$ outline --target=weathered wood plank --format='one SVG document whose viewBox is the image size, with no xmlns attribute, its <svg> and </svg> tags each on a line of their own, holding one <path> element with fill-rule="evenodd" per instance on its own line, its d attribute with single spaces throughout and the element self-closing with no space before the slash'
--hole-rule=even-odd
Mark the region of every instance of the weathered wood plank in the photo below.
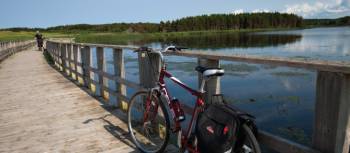
<svg viewBox="0 0 350 153">
<path fill-rule="evenodd" d="M 350 67 L 344 63 L 340 62 L 310 61 L 303 61 L 281 58 L 268 58 L 252 56 L 234 55 L 223 55 L 211 53 L 195 52 L 170 52 L 164 54 L 171 55 L 193 57 L 202 58 L 206 60 L 199 61 L 199 64 L 204 66 L 215 67 L 219 66 L 219 60 L 238 61 L 252 63 L 275 65 L 280 66 L 284 66 L 304 68 L 309 69 L 324 70 L 334 72 L 350 73 Z M 153 87 L 158 78 L 159 74 L 155 73 L 151 73 L 154 69 L 159 70 L 160 66 L 158 57 L 149 57 L 145 54 L 139 53 L 138 55 L 139 59 L 140 75 L 140 82 L 143 87 L 141 87 L 137 84 L 129 81 L 125 79 L 121 76 L 117 76 L 106 73 L 98 69 L 91 68 L 89 64 L 86 68 L 87 70 L 92 71 L 107 78 L 114 80 L 119 83 L 125 84 L 128 86 L 132 86 L 136 88 L 146 88 Z M 314 153 L 319 152 L 312 149 L 306 147 L 272 135 L 265 132 L 260 132 L 259 140 L 264 144 L 279 152 L 297 153 L 306 152 L 310 152 Z M 214 90 L 207 93 L 210 95 L 213 93 L 219 93 L 220 87 L 218 78 L 211 81 L 215 83 L 208 83 L 208 85 L 215 85 L 206 90 Z M 104 47 L 115 48 L 116 51 L 124 47 L 120 46 L 111 45 L 105 46 L 103 45 L 79 44 L 82 45 L 94 47 Z M 120 96 L 125 96 L 121 94 L 109 89 L 108 87 L 102 86 L 102 88 L 106 90 L 112 94 L 116 94 Z M 185 107 L 186 112 L 192 111 L 190 107 Z M 114 63 L 117 65 L 121 65 L 124 63 Z M 98 82 L 93 81 L 94 84 Z M 83 61 L 81 65 L 84 65 Z"/>
<path fill-rule="evenodd" d="M 103 69 L 105 61 L 104 58 L 104 49 L 102 47 L 98 47 L 96 48 L 97 62 L 97 70 L 98 68 L 99 72 L 103 72 L 104 71 Z M 103 82 L 103 80 L 104 82 L 102 73 L 94 73 L 94 75 L 98 75 L 98 91 L 97 89 L 96 93 L 98 96 L 102 96 L 103 94 L 103 88 L 102 88 L 104 84 Z"/>
<path fill-rule="evenodd" d="M 82 66 L 84 84 L 86 87 L 90 88 L 90 79 L 91 81 L 90 72 L 90 55 L 91 51 L 90 47 L 83 47 L 85 48 L 81 48 Z"/>
<path fill-rule="evenodd" d="M 204 89 L 205 93 L 204 94 L 204 100 L 208 103 L 212 102 L 212 95 L 221 93 L 220 92 L 220 77 L 212 77 L 211 79 L 206 81 Z M 220 64 L 219 65 L 219 60 L 200 59 L 199 59 L 198 60 L 198 65 L 201 66 L 212 68 L 218 68 Z M 203 75 L 200 73 L 198 73 L 198 85 L 200 86 L 203 79 Z"/>
<path fill-rule="evenodd" d="M 14 54 L 30 47 L 34 46 L 34 41 L 13 41 L 9 42 L 3 42 L 3 46 L 1 47 L 0 48 L 0 62 L 4 61 L 6 58 Z"/>
<path fill-rule="evenodd" d="M 118 151 L 122 153 L 133 152 L 138 152 L 128 137 L 127 124 L 120 119 L 116 114 L 117 110 L 102 106 L 100 102 L 86 93 L 64 77 L 48 65 L 43 57 L 41 52 L 31 50 L 27 50 L 17 54 L 1 63 L 0 76 L 1 97 L 0 118 L 1 122 L 0 127 L 0 152 L 9 153 L 15 152 L 24 153 L 47 152 L 81 152 L 85 153 L 94 152 L 109 152 Z"/>
<path fill-rule="evenodd" d="M 114 71 L 116 78 L 120 78 L 125 80 L 125 72 L 124 59 L 123 50 L 121 49 L 113 49 L 113 55 Z M 115 84 L 117 92 L 121 95 L 126 96 L 126 86 L 122 83 L 116 79 L 112 79 L 115 80 Z M 122 102 L 126 102 L 122 99 L 124 98 L 118 98 L 117 97 L 115 106 L 120 106 Z"/>
<path fill-rule="evenodd" d="M 68 73 L 67 71 L 68 76 L 72 77 L 71 68 L 72 70 L 71 65 L 72 62 L 73 64 L 72 55 L 72 44 L 67 44 L 66 47 L 66 56 L 67 54 L 66 58 L 69 60 L 65 60 L 68 62 L 65 64 L 69 65 L 67 67 L 68 71 Z"/>
<path fill-rule="evenodd" d="M 237 55 L 217 53 L 204 51 L 181 51 L 179 52 L 165 52 L 164 55 L 172 55 L 189 57 L 204 58 L 204 59 L 219 60 L 234 61 L 251 63 L 262 64 L 272 65 L 279 66 L 295 67 L 300 68 L 317 70 L 324 71 L 335 72 L 350 73 L 350 63 L 348 62 L 323 61 L 321 60 L 303 60 L 291 59 L 279 57 L 266 57 L 247 55 Z"/>
<path fill-rule="evenodd" d="M 55 42 L 62 44 L 75 44 L 83 46 L 87 46 L 91 48 L 96 47 L 110 48 L 115 49 L 128 49 L 135 50 L 139 48 L 139 46 L 123 45 L 115 45 L 101 44 L 85 43 L 78 43 L 64 42 L 52 41 Z"/>
<path fill-rule="evenodd" d="M 141 52 L 138 53 L 139 74 L 139 78 L 141 86 L 142 86 L 145 88 L 151 88 L 156 86 L 156 82 L 158 82 L 161 65 L 160 66 L 161 63 L 159 55 L 155 54 L 148 54 Z"/>
<path fill-rule="evenodd" d="M 162 54 L 166 55 L 170 55 L 190 57 L 209 59 L 216 60 L 238 61 L 243 62 L 272 65 L 279 66 L 295 67 L 300 68 L 324 71 L 350 73 L 350 63 L 348 62 L 322 61 L 324 60 L 303 60 L 293 59 L 278 57 L 266 57 L 247 55 L 238 55 L 226 54 L 204 51 L 182 51 L 180 52 L 166 52 Z M 138 48 L 138 46 L 134 46 L 112 45 L 97 44 L 79 43 L 75 43 L 83 46 L 100 47 L 104 47 L 120 49 L 129 49 L 134 50 Z M 71 44 L 70 42 L 66 44 Z M 66 43 L 61 43 L 64 44 Z"/>
<path fill-rule="evenodd" d="M 75 80 L 78 80 L 78 65 L 77 67 L 78 59 L 78 52 L 79 46 L 77 45 L 73 45 L 73 52 L 74 62 L 73 60 L 74 66 L 75 76 Z"/>
<path fill-rule="evenodd" d="M 330 72 L 319 71 L 317 78 L 316 98 L 315 115 L 315 119 L 313 137 L 313 144 L 314 148 L 318 149 L 323 152 L 332 153 L 349 153 L 350 121 L 350 74 L 346 74 Z"/>
<path fill-rule="evenodd" d="M 259 131 L 258 140 L 260 143 L 275 151 L 283 153 L 322 153 L 318 151 L 306 146 L 301 145 L 296 143 L 282 138 L 263 131 Z"/>
<path fill-rule="evenodd" d="M 120 100 L 125 102 L 128 103 L 130 99 L 124 95 L 121 94 L 114 90 L 113 90 L 106 86 L 103 86 L 104 91 L 105 90 L 110 94 L 116 97 L 118 97 L 119 100 L 120 98 Z"/>
<path fill-rule="evenodd" d="M 60 71 L 66 72 L 66 59 L 65 61 L 66 57 L 66 45 L 65 44 L 61 44 L 61 46 L 59 47 L 61 47 L 60 51 L 61 51 L 60 55 L 61 63 L 62 70 Z"/>
<path fill-rule="evenodd" d="M 124 79 L 126 78 L 121 78 L 121 77 L 110 74 L 105 72 L 99 71 L 99 70 L 95 68 L 90 67 L 86 69 L 88 69 L 88 70 L 98 74 L 102 73 L 103 76 L 111 80 L 113 80 L 117 82 L 125 85 L 132 88 L 140 90 L 147 90 L 140 85 L 140 84 Z"/>
</svg>

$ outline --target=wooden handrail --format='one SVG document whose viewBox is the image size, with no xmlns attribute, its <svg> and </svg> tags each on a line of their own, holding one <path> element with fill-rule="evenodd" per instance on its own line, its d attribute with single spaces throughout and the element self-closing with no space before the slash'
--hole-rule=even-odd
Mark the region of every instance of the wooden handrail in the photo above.
<svg viewBox="0 0 350 153">
<path fill-rule="evenodd" d="M 272 57 L 258 56 L 242 54 L 227 54 L 210 51 L 203 51 L 200 50 L 196 51 L 192 51 L 164 52 L 163 55 L 171 55 L 189 57 L 202 58 L 206 59 L 219 60 L 234 61 L 251 63 L 258 64 L 262 64 L 280 66 L 292 67 L 308 69 L 316 70 L 321 71 L 338 72 L 345 73 L 350 73 L 350 62 L 346 61 L 340 61 L 342 62 L 334 61 L 321 60 L 311 59 L 295 59 L 280 57 Z M 73 44 L 82 46 L 97 47 L 111 48 L 120 49 L 128 49 L 135 50 L 139 48 L 138 46 L 122 45 L 109 45 L 103 44 L 81 43 L 76 43 L 60 42 L 52 41 L 54 42 L 64 44 Z"/>
<path fill-rule="evenodd" d="M 348 125 L 350 108 L 349 99 L 350 101 L 350 62 L 342 62 L 318 60 L 303 60 L 278 57 L 264 57 L 247 55 L 227 54 L 204 51 L 182 51 L 180 52 L 165 52 L 164 55 L 173 56 L 180 56 L 198 58 L 198 64 L 206 66 L 218 66 L 220 60 L 244 62 L 258 64 L 264 64 L 278 66 L 294 67 L 298 68 L 316 70 L 318 76 L 317 83 L 315 126 L 315 130 L 313 134 L 313 139 L 317 138 L 321 140 L 313 141 L 312 147 L 304 146 L 260 130 L 258 139 L 261 143 L 278 152 L 297 153 L 344 152 L 348 152 L 349 145 L 346 134 L 341 134 L 345 129 L 345 133 L 349 133 L 349 129 Z M 50 53 L 54 58 L 56 66 L 71 76 L 75 74 L 77 80 L 85 80 L 80 82 L 84 83 L 89 88 L 91 88 L 90 83 L 99 86 L 99 94 L 104 93 L 100 90 L 104 90 L 116 96 L 119 100 L 121 108 L 125 108 L 123 102 L 128 102 L 125 90 L 125 86 L 141 90 L 151 86 L 154 81 L 154 74 L 149 72 L 149 66 L 146 59 L 140 53 L 138 54 L 140 79 L 140 84 L 127 80 L 123 74 L 124 72 L 123 49 L 136 50 L 138 46 L 107 45 L 80 43 L 73 43 L 48 41 L 48 49 Z M 103 48 L 114 48 L 113 52 L 119 52 L 115 55 L 114 66 L 118 68 L 114 70 L 116 74 L 110 74 L 103 71 L 103 64 L 105 60 L 102 56 Z M 220 91 L 220 80 L 213 79 L 206 84 L 211 88 L 206 89 L 207 94 L 213 94 Z M 100 59 L 98 68 L 94 68 L 90 66 L 91 60 L 91 56 L 90 52 L 92 47 L 96 47 Z M 115 81 L 118 86 L 118 90 L 111 90 L 108 86 L 104 85 L 102 77 Z M 99 80 L 92 80 L 90 76 L 90 71 L 99 76 Z M 71 55 L 72 50 L 75 57 L 80 51 L 80 63 L 76 57 L 72 58 Z M 190 112 L 192 107 L 185 106 L 185 112 Z M 79 66 L 82 72 L 76 70 Z M 160 66 L 158 65 L 153 65 L 152 68 Z M 70 65 L 73 63 L 75 68 Z M 156 59 L 156 57 L 150 57 Z"/>
<path fill-rule="evenodd" d="M 335 61 L 317 60 L 308 60 L 294 59 L 278 57 L 267 57 L 248 55 L 243 55 L 235 54 L 237 55 L 219 53 L 204 51 L 181 51 L 179 52 L 166 52 L 163 54 L 168 55 L 172 55 L 189 57 L 204 58 L 204 59 L 219 60 L 233 61 L 251 63 L 258 64 L 262 64 L 278 66 L 294 67 L 299 68 L 309 69 L 321 71 L 337 72 L 344 73 L 350 73 L 350 62 L 344 62 L 346 61 L 340 62 Z"/>
<path fill-rule="evenodd" d="M 36 41 L 30 40 L 26 41 L 16 41 L 4 42 L 0 42 L 0 62 L 4 60 L 8 57 L 16 53 L 32 46 L 34 46 L 35 42 Z"/>
</svg>

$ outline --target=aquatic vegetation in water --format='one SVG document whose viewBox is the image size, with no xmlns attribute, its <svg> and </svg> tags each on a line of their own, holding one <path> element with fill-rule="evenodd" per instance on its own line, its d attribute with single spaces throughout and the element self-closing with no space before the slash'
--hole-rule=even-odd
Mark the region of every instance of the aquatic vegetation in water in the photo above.
<svg viewBox="0 0 350 153">
<path fill-rule="evenodd" d="M 225 101 L 229 103 L 246 103 L 270 101 L 275 101 L 281 103 L 289 103 L 300 104 L 300 100 L 301 101 L 299 96 L 274 96 L 271 94 L 265 97 L 254 97 L 243 99 L 237 99 L 233 97 L 231 97 L 225 96 Z"/>
<path fill-rule="evenodd" d="M 287 76 L 285 77 L 292 76 L 305 76 L 309 75 L 309 73 L 303 72 L 298 72 L 287 71 L 283 72 L 272 72 L 269 74 L 276 76 Z"/>
<path fill-rule="evenodd" d="M 305 56 L 294 56 L 289 58 L 294 59 L 308 60 L 313 59 L 311 57 Z"/>
<path fill-rule="evenodd" d="M 278 68 L 280 66 L 268 65 L 261 65 L 262 68 L 266 70 L 269 70 Z"/>
<path fill-rule="evenodd" d="M 267 96 L 266 99 L 274 100 L 276 101 L 287 102 L 300 103 L 300 97 L 298 96 L 274 96 L 271 94 Z"/>
<path fill-rule="evenodd" d="M 280 133 L 283 136 L 287 137 L 287 138 L 295 141 L 302 144 L 310 145 L 311 141 L 311 140 L 303 129 L 295 127 L 281 127 L 277 129 L 279 134 Z"/>
<path fill-rule="evenodd" d="M 222 68 L 225 70 L 225 74 L 228 75 L 233 76 L 244 77 L 256 71 L 259 71 L 259 67 L 254 65 L 242 63 L 238 64 L 225 64 L 221 65 L 221 69 Z"/>
<path fill-rule="evenodd" d="M 224 99 L 225 102 L 229 104 L 240 103 L 241 101 L 242 100 L 236 99 L 232 97 L 225 96 Z"/>
<path fill-rule="evenodd" d="M 195 75 L 198 73 L 195 70 L 196 65 L 197 67 L 197 63 L 193 62 L 167 62 L 166 67 L 167 65 L 167 70 L 172 71 L 176 71 L 185 72 L 190 75 Z"/>
</svg>

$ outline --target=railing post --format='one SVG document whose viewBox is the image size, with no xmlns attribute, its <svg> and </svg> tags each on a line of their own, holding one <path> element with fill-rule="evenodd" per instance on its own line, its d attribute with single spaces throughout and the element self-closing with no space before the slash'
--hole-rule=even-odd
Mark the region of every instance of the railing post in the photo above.
<svg viewBox="0 0 350 153">
<path fill-rule="evenodd" d="M 151 88 L 156 86 L 156 84 L 158 81 L 161 65 L 159 64 L 161 64 L 159 55 L 155 54 L 152 53 L 148 54 L 141 52 L 138 53 L 139 69 L 139 78 L 141 86 L 142 86 L 145 88 Z"/>
<path fill-rule="evenodd" d="M 91 50 L 89 46 L 85 46 L 84 48 L 81 48 L 82 65 L 83 76 L 84 84 L 87 88 L 91 88 L 90 85 L 90 79 L 91 81 L 90 74 L 90 54 Z"/>
<path fill-rule="evenodd" d="M 330 72 L 319 71 L 317 77 L 316 99 L 315 110 L 315 116 L 313 138 L 313 147 L 323 152 L 332 153 L 349 153 L 350 121 L 350 74 Z"/>
<path fill-rule="evenodd" d="M 71 63 L 71 59 L 72 45 L 71 44 L 67 44 L 66 47 L 66 51 L 67 57 L 66 55 L 67 61 L 68 67 L 67 65 L 68 70 L 67 75 L 71 77 L 72 77 L 72 70 Z"/>
<path fill-rule="evenodd" d="M 63 56 L 64 60 L 64 69 L 65 67 L 64 73 L 67 74 L 68 74 L 68 65 L 67 67 L 68 64 L 66 63 L 70 62 L 66 59 L 68 59 L 67 56 L 67 44 L 64 44 L 64 58 Z"/>
<path fill-rule="evenodd" d="M 53 43 L 55 44 L 54 47 L 55 61 L 56 68 L 57 66 L 59 69 L 59 52 L 58 54 L 59 50 L 59 44 L 57 43 Z"/>
<path fill-rule="evenodd" d="M 57 43 L 56 46 L 57 44 L 56 49 L 56 53 L 57 63 L 57 67 L 61 70 L 60 66 L 61 62 L 61 58 L 60 60 L 61 54 L 60 56 L 61 51 L 60 53 L 61 48 L 61 44 Z"/>
<path fill-rule="evenodd" d="M 74 74 L 74 78 L 77 82 L 78 80 L 78 65 L 77 67 L 78 61 L 78 56 L 77 58 L 78 54 L 78 46 L 77 45 L 73 45 L 73 54 L 74 60 L 73 58 L 74 64 L 74 73 L 71 74 Z"/>
<path fill-rule="evenodd" d="M 60 50 L 61 48 L 60 52 L 61 64 L 61 71 L 65 73 L 66 73 L 65 62 L 66 64 L 65 55 L 65 44 L 60 44 Z"/>
<path fill-rule="evenodd" d="M 214 94 L 219 94 L 220 92 L 220 77 L 214 77 L 207 81 L 204 89 L 205 91 L 204 96 L 204 100 L 205 98 L 206 102 L 211 102 L 213 93 Z M 201 66 L 211 68 L 218 68 L 220 64 L 219 65 L 219 60 L 203 59 L 198 58 L 198 65 Z M 203 77 L 201 73 L 198 73 L 198 84 L 200 87 Z"/>
<path fill-rule="evenodd" d="M 82 46 L 78 45 L 77 46 L 77 64 L 79 63 L 78 67 L 77 68 L 77 74 L 78 82 L 82 85 L 84 84 L 83 69 L 83 59 L 82 54 L 83 50 Z"/>
<path fill-rule="evenodd" d="M 97 66 L 98 72 L 97 71 L 98 79 L 98 83 L 96 93 L 97 96 L 103 96 L 104 92 L 103 72 L 105 71 L 103 70 L 104 64 L 104 48 L 102 47 L 96 47 L 97 62 Z M 95 74 L 96 76 L 96 73 Z"/>
<path fill-rule="evenodd" d="M 113 53 L 114 70 L 115 76 L 125 79 L 125 72 L 124 59 L 123 50 L 121 49 L 115 49 L 114 48 Z M 122 84 L 115 81 L 116 92 L 120 95 L 126 96 L 126 86 Z M 121 100 L 123 99 L 118 96 L 117 95 L 116 100 L 117 100 L 115 106 L 119 106 L 124 110 L 128 109 L 127 108 L 127 102 Z"/>
</svg>

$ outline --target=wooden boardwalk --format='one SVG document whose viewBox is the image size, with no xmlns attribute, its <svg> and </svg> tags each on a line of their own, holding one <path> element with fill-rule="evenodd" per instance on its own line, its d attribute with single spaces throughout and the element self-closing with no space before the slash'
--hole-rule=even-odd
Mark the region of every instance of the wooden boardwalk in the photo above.
<svg viewBox="0 0 350 153">
<path fill-rule="evenodd" d="M 99 101 L 93 98 L 57 71 L 48 65 L 42 55 L 39 51 L 30 50 L 21 52 L 10 57 L 0 64 L 0 152 L 78 152 L 137 152 L 128 138 L 127 125 L 114 115 L 119 113 L 110 111 L 110 109 L 102 107 Z"/>
<path fill-rule="evenodd" d="M 77 152 L 138 152 L 129 139 L 126 124 L 121 120 L 125 120 L 125 114 L 118 109 L 109 108 L 86 93 L 92 93 L 100 99 L 108 100 L 112 94 L 117 99 L 118 103 L 103 103 L 107 105 L 113 105 L 123 108 L 127 108 L 128 98 L 125 91 L 125 87 L 137 89 L 151 87 L 155 82 L 156 75 L 149 73 L 151 60 L 159 61 L 159 57 L 153 56 L 146 58 L 143 53 L 138 53 L 138 59 L 140 84 L 125 78 L 125 67 L 123 53 L 123 49 L 138 49 L 134 46 L 127 46 L 71 43 L 54 42 L 48 41 L 46 45 L 50 54 L 54 58 L 56 67 L 61 69 L 62 74 L 49 66 L 44 59 L 41 52 L 30 50 L 25 51 L 9 56 L 34 44 L 32 42 L 16 44 L 9 42 L 10 48 L 0 44 L 0 59 L 8 58 L 0 64 L 0 152 Z M 260 144 L 277 152 L 290 153 L 317 153 L 324 152 L 349 153 L 350 118 L 350 67 L 348 62 L 339 62 L 308 60 L 304 61 L 279 58 L 266 58 L 250 56 L 230 55 L 185 51 L 187 52 L 168 52 L 167 55 L 192 57 L 197 59 L 199 65 L 211 67 L 219 66 L 220 61 L 236 61 L 277 66 L 283 66 L 314 70 L 317 74 L 314 128 L 311 146 L 305 146 L 263 131 L 259 131 L 258 138 Z M 105 47 L 113 50 L 113 62 L 115 74 L 104 73 L 104 51 Z M 220 91 L 220 82 L 218 78 L 207 82 L 206 96 Z M 113 90 L 104 84 L 103 78 L 115 81 L 117 89 Z M 91 73 L 99 76 L 97 80 L 91 80 Z M 96 59 L 92 58 L 92 51 L 96 49 Z M 166 152 L 175 152 L 178 150 L 171 147 Z M 62 73 L 70 74 L 70 76 L 65 78 Z M 79 81 L 84 87 L 75 85 Z M 92 66 L 93 62 L 97 63 L 97 68 Z M 160 64 L 156 62 L 155 66 L 159 68 Z M 77 80 L 71 82 L 69 78 Z M 203 78 L 199 75 L 198 80 Z"/>
</svg>

